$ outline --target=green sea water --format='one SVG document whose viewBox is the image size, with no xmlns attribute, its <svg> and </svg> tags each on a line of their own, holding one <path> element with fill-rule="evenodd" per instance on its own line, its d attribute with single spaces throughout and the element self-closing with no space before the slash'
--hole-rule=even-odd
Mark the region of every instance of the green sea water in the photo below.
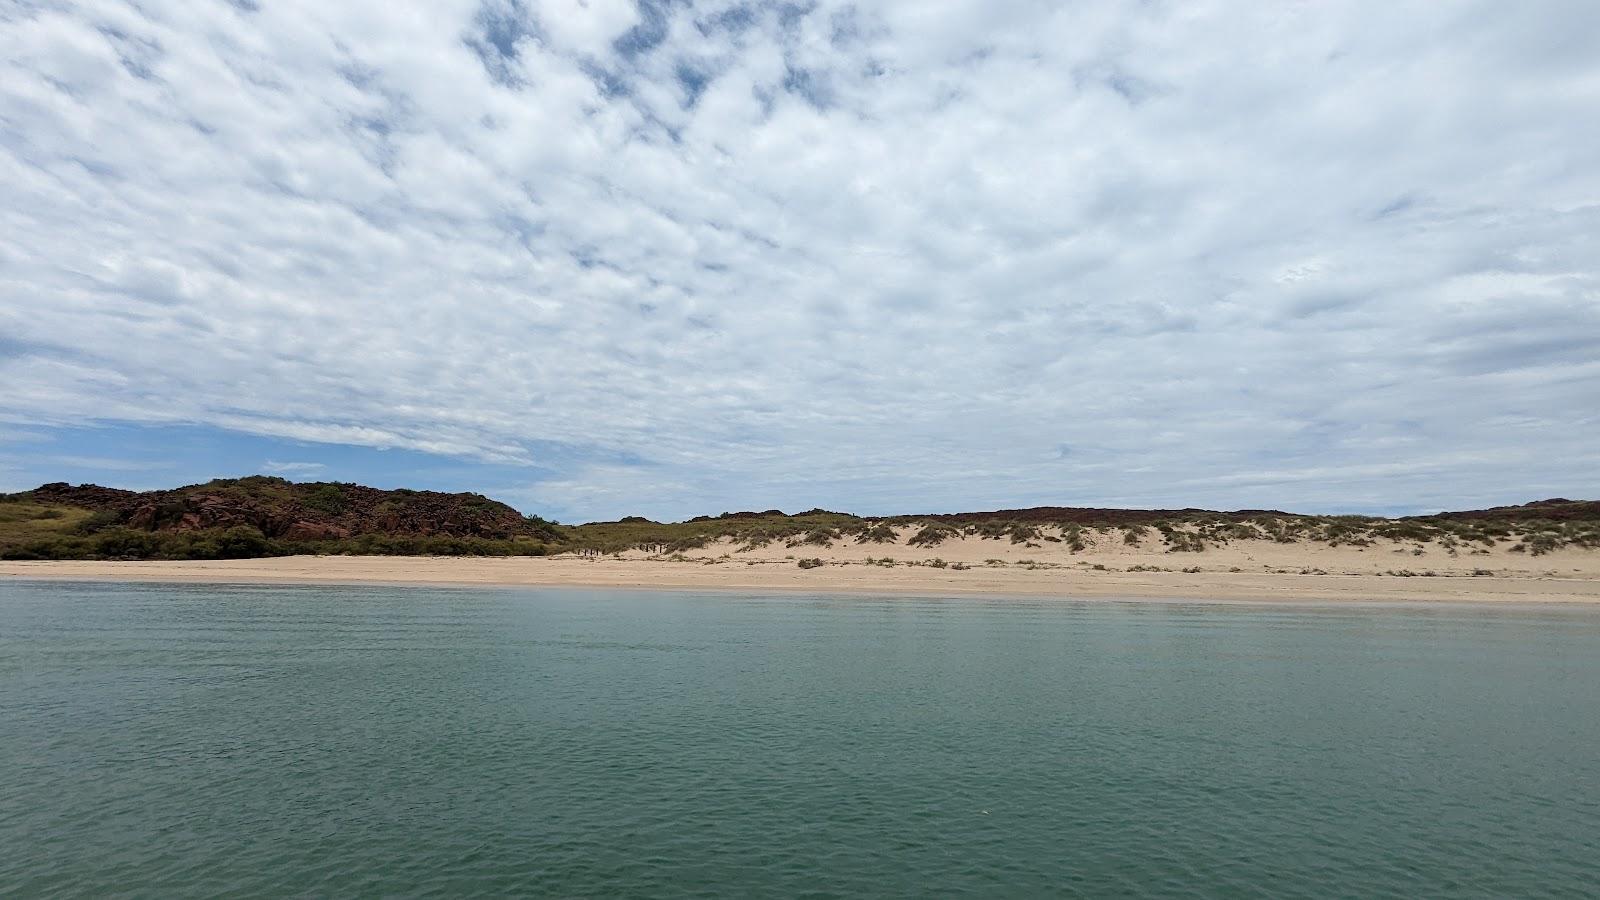
<svg viewBox="0 0 1600 900">
<path fill-rule="evenodd" d="M 887 896 L 1595 896 L 1600 889 L 1600 610 L 1543 608 L 1242 606 L 1025 600 L 840 598 L 656 592 L 56 584 L 0 581 L 0 894 L 8 896 Z"/>
</svg>

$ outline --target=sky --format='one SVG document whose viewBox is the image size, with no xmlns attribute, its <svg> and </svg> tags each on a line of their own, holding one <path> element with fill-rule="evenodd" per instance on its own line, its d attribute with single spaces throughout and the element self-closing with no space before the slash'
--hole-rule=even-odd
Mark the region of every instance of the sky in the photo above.
<svg viewBox="0 0 1600 900">
<path fill-rule="evenodd" d="M 1589 0 L 1286 0 L 1274 3 L 970 0 L 781 3 L 644 0 L 315 0 L 0 0 L 0 491 L 66 479 L 145 489 L 253 473 L 484 493 L 561 521 L 820 507 L 875 514 L 1051 505 L 1269 507 L 1299 511 L 1409 513 L 1600 493 L 1600 5 Z"/>
</svg>

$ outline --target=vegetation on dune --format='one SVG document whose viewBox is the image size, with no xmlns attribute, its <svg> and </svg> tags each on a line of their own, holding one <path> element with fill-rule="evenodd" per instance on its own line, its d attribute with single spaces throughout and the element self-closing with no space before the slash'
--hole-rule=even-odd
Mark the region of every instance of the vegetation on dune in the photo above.
<svg viewBox="0 0 1600 900">
<path fill-rule="evenodd" d="M 637 517 L 630 517 L 613 522 L 598 522 L 563 529 L 564 548 L 603 554 L 613 554 L 635 550 L 658 555 L 702 549 L 718 540 L 726 539 L 737 545 L 735 549 L 747 552 L 777 544 L 787 547 L 822 546 L 867 532 L 878 523 L 843 514 L 816 510 L 796 515 L 786 515 L 777 511 L 758 513 L 730 513 L 715 517 L 702 517 L 679 523 L 660 523 Z"/>
<path fill-rule="evenodd" d="M 137 493 L 93 486 L 45 485 L 31 492 L 0 496 L 0 559 L 225 559 L 297 554 L 534 556 L 570 552 L 594 556 L 634 551 L 671 560 L 726 540 L 732 554 L 779 546 L 788 549 L 870 544 L 932 548 L 959 538 L 1000 541 L 1033 549 L 1052 543 L 1076 554 L 1094 545 L 1160 549 L 1170 553 L 1204 553 L 1207 548 L 1250 540 L 1366 547 L 1385 541 L 1420 556 L 1427 547 L 1453 556 L 1479 554 L 1508 542 L 1510 551 L 1539 556 L 1569 547 L 1600 548 L 1600 502 L 1546 501 L 1523 506 L 1395 519 L 1352 516 L 1309 516 L 1270 511 L 1239 512 L 1074 509 L 1054 507 L 986 513 L 865 518 L 818 508 L 790 516 L 777 510 L 729 513 L 669 524 L 636 517 L 569 527 L 518 511 L 481 495 L 379 489 L 344 483 L 299 483 L 257 475 L 162 491 Z M 888 558 L 867 564 L 894 565 Z"/>
<path fill-rule="evenodd" d="M 959 536 L 961 532 L 954 527 L 940 523 L 925 525 L 908 539 L 908 544 L 912 546 L 927 547 L 934 547 L 952 538 Z"/>
<path fill-rule="evenodd" d="M 884 544 L 897 542 L 897 535 L 894 528 L 886 524 L 879 523 L 868 526 L 861 530 L 856 538 L 857 543 L 869 543 Z"/>
</svg>

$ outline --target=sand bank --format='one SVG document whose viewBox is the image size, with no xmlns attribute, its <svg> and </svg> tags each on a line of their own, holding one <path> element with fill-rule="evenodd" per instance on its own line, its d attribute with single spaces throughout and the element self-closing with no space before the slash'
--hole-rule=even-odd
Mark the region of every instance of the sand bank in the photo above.
<svg viewBox="0 0 1600 900">
<path fill-rule="evenodd" d="M 931 548 L 869 544 L 741 549 L 725 542 L 683 554 L 653 556 L 637 551 L 606 557 L 559 556 L 543 558 L 295 557 L 248 560 L 162 562 L 0 562 L 0 577 L 220 583 L 319 583 L 570 586 L 851 593 L 980 594 L 1102 598 L 1263 600 L 1600 603 L 1600 551 L 1568 549 L 1537 557 L 1500 548 L 1453 553 L 1437 546 L 1391 543 L 1360 547 L 1242 541 L 1196 553 L 1167 553 L 1154 541 L 1132 548 L 1102 537 L 1077 553 L 1058 543 L 1028 546 L 968 537 Z M 798 561 L 819 558 L 823 565 L 802 570 Z"/>
</svg>

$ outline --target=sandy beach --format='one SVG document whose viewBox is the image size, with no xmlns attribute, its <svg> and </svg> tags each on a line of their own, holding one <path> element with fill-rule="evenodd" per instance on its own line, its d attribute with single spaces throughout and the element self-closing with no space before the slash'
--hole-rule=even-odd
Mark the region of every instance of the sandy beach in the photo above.
<svg viewBox="0 0 1600 900">
<path fill-rule="evenodd" d="M 1074 553 L 1061 543 L 1026 546 L 966 536 L 929 549 L 895 544 L 837 543 L 831 547 L 773 545 L 745 551 L 725 541 L 685 554 L 653 555 L 638 551 L 603 557 L 566 555 L 539 558 L 303 556 L 226 561 L 0 561 L 0 577 L 167 582 L 589 586 L 676 589 L 800 591 L 830 593 L 970 594 L 1204 600 L 1600 603 L 1600 551 L 1566 549 L 1536 557 L 1502 548 L 1452 552 L 1433 545 L 1382 542 L 1368 547 L 1241 541 L 1195 553 L 1168 553 L 1154 540 L 1135 548 L 1120 543 L 1114 533 L 1093 536 L 1087 549 Z M 821 566 L 800 568 L 800 559 L 821 559 Z"/>
</svg>

